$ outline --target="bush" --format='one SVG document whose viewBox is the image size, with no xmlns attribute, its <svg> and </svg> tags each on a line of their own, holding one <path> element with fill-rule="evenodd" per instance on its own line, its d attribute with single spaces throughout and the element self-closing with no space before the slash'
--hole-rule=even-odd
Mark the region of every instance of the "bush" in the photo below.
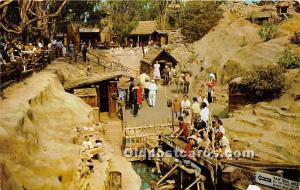
<svg viewBox="0 0 300 190">
<path fill-rule="evenodd" d="M 279 58 L 278 64 L 286 68 L 287 69 L 299 68 L 300 66 L 300 56 L 293 55 L 291 51 L 289 50 L 291 49 L 285 49 L 282 53 L 280 59 Z"/>
<path fill-rule="evenodd" d="M 216 26 L 218 22 L 222 17 L 223 12 L 219 7 L 219 3 L 206 1 L 187 1 L 184 8 L 184 12 L 182 16 L 181 15 L 182 27 L 182 33 L 184 36 L 187 42 L 192 42 L 198 40 L 208 33 L 209 30 Z"/>
<path fill-rule="evenodd" d="M 284 68 L 277 66 L 266 66 L 268 67 L 263 67 L 253 72 L 249 73 L 249 75 L 243 79 L 242 83 L 246 88 L 247 97 L 253 100 L 260 100 L 272 98 L 277 97 L 281 95 L 285 88 L 285 83 Z"/>
<path fill-rule="evenodd" d="M 291 39 L 291 43 L 300 45 L 300 32 L 295 32 L 293 37 Z"/>
<path fill-rule="evenodd" d="M 270 40 L 274 38 L 277 32 L 277 30 L 276 26 L 269 24 L 264 24 L 259 31 L 259 33 L 258 33 L 261 39 L 265 42 Z"/>
</svg>

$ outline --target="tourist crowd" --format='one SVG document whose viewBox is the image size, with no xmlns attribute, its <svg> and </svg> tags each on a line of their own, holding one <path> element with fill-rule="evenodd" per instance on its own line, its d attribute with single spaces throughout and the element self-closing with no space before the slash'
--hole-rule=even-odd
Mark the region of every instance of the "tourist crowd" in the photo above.
<svg viewBox="0 0 300 190">
<path fill-rule="evenodd" d="M 225 135 L 225 128 L 223 127 L 223 123 L 220 118 L 214 115 L 212 116 L 208 107 L 209 103 L 206 98 L 202 99 L 201 97 L 193 97 L 192 104 L 187 95 L 184 95 L 183 100 L 180 100 L 177 94 L 172 102 L 172 106 L 173 118 L 178 120 L 179 128 L 171 135 L 176 138 L 182 138 L 189 141 L 186 152 L 190 152 L 192 148 L 198 150 L 202 150 L 206 152 L 218 153 L 219 157 L 223 158 L 227 158 L 231 157 L 231 150 L 228 138 Z"/>
</svg>

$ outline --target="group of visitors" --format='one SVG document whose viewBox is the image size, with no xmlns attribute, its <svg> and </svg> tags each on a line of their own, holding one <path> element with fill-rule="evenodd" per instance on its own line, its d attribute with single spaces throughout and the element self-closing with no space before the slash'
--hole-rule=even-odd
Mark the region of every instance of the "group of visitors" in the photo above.
<svg viewBox="0 0 300 190">
<path fill-rule="evenodd" d="M 146 100 L 147 101 L 149 106 L 151 107 L 155 107 L 156 103 L 157 86 L 155 80 L 150 78 L 147 74 L 144 73 L 140 75 L 139 81 L 135 83 L 132 79 L 130 86 L 129 87 L 129 102 L 133 107 L 133 113 L 134 117 L 136 117 L 138 113 L 138 110 L 141 109 L 143 101 L 144 100 Z"/>
<path fill-rule="evenodd" d="M 21 75 L 23 70 L 26 70 L 28 64 L 32 64 L 34 63 L 41 57 L 42 51 L 44 48 L 43 44 L 39 41 L 35 43 L 25 43 L 21 40 L 1 40 L 0 47 L 0 62 L 1 70 L 2 72 L 6 72 L 8 67 L 9 68 L 14 68 L 16 72 L 18 82 L 19 81 L 21 80 Z"/>
<path fill-rule="evenodd" d="M 163 80 L 163 84 L 168 86 L 169 85 L 176 85 L 176 90 L 178 93 L 181 92 L 188 95 L 191 82 L 191 77 L 189 73 L 188 72 L 182 73 L 177 73 L 175 69 L 172 65 L 173 64 L 169 62 L 165 64 L 162 70 L 161 69 L 162 65 L 158 63 L 160 62 L 156 62 L 153 66 L 153 76 L 155 80 L 159 80 L 161 79 Z"/>
<path fill-rule="evenodd" d="M 172 103 L 173 118 L 178 118 L 178 122 L 179 128 L 171 135 L 177 138 L 179 137 L 189 141 L 189 143 L 193 145 L 193 148 L 200 150 L 211 152 L 218 152 L 220 156 L 227 158 L 231 156 L 231 151 L 229 141 L 225 134 L 225 129 L 221 120 L 216 116 L 211 117 L 210 112 L 208 106 L 209 104 L 207 98 L 202 99 L 201 97 L 194 97 L 192 105 L 187 95 L 184 95 L 184 99 L 180 101 L 177 95 L 176 96 Z"/>
</svg>

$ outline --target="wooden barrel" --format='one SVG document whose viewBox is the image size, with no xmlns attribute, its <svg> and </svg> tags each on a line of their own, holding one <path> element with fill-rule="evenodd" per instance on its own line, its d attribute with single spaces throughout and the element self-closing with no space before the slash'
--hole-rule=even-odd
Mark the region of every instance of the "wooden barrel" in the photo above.
<svg viewBox="0 0 300 190">
<path fill-rule="evenodd" d="M 121 172 L 116 171 L 112 171 L 110 172 L 109 173 L 109 189 L 112 190 L 121 190 L 122 188 L 122 179 Z"/>
</svg>

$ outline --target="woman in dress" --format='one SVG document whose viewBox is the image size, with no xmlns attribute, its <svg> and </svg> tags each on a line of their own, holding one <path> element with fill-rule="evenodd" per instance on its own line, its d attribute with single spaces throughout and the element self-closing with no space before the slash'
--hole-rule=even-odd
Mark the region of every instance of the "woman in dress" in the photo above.
<svg viewBox="0 0 300 190">
<path fill-rule="evenodd" d="M 160 65 L 157 61 L 154 65 L 154 69 L 153 76 L 154 74 L 154 79 L 160 79 L 161 78 L 160 73 Z"/>
</svg>

